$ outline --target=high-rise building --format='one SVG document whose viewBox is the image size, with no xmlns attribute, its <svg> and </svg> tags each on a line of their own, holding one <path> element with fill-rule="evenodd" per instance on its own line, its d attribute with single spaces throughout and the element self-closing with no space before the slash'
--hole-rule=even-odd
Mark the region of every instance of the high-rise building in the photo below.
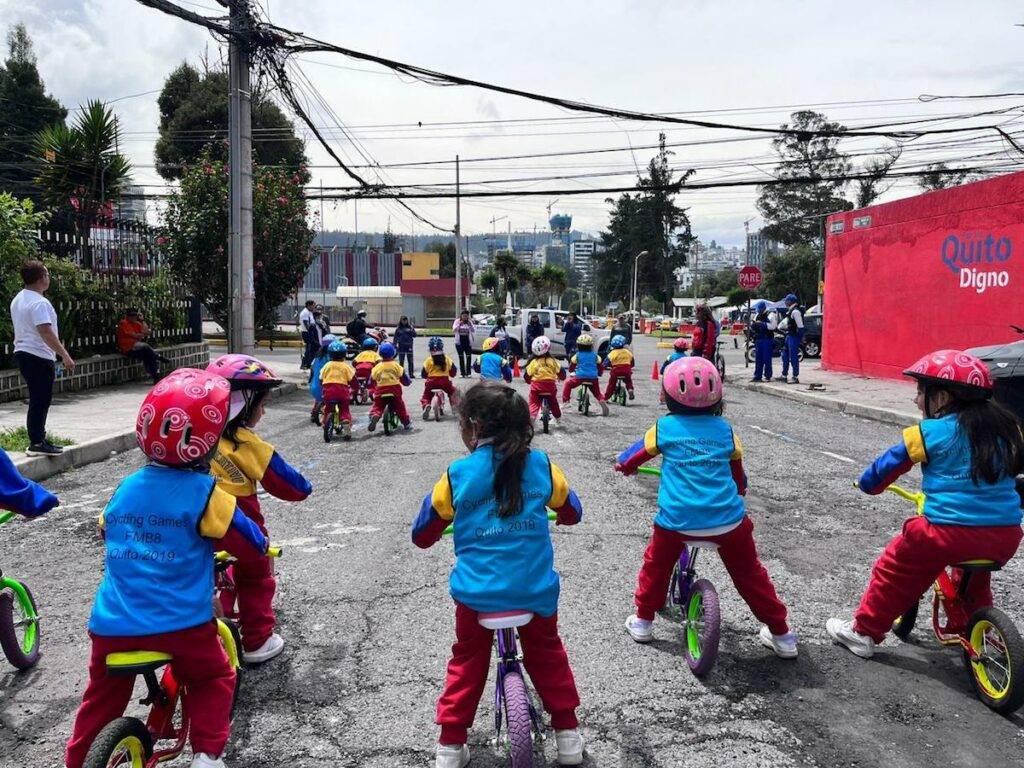
<svg viewBox="0 0 1024 768">
<path fill-rule="evenodd" d="M 581 287 L 588 288 L 592 286 L 594 270 L 593 260 L 597 250 L 597 242 L 589 239 L 572 241 L 569 250 L 569 266 L 580 274 Z"/>
<path fill-rule="evenodd" d="M 766 236 L 760 231 L 747 234 L 746 257 L 746 265 L 760 268 L 764 267 L 768 256 L 775 255 L 778 251 L 778 244 Z"/>
</svg>

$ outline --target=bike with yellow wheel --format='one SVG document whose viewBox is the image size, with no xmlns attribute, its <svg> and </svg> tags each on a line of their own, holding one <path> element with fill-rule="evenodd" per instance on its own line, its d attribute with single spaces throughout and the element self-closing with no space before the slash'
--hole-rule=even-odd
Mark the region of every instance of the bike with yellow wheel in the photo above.
<svg viewBox="0 0 1024 768">
<path fill-rule="evenodd" d="M 973 559 L 953 564 L 939 575 L 932 588 L 932 630 L 940 644 L 961 648 L 967 673 L 978 696 L 985 705 L 1002 715 L 1013 713 L 1024 704 L 1024 639 L 1008 614 L 993 606 L 986 606 L 968 613 L 965 597 L 971 579 L 978 573 L 999 571 L 1004 564 L 988 559 Z M 920 605 L 916 603 L 894 623 L 893 632 L 902 640 L 909 638 L 918 617 Z M 923 514 L 926 494 L 913 492 L 891 484 L 887 490 L 917 504 L 917 514 Z M 956 580 L 954 570 L 961 572 L 961 578 Z"/>
</svg>

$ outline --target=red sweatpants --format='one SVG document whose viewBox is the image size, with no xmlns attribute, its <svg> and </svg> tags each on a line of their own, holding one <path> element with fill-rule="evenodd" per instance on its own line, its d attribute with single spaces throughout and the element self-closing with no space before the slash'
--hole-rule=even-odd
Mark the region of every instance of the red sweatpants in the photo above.
<svg viewBox="0 0 1024 768">
<path fill-rule="evenodd" d="M 438 390 L 445 392 L 453 406 L 457 405 L 458 397 L 458 393 L 452 381 L 448 376 L 442 377 L 430 377 L 426 379 L 422 396 L 420 400 L 421 408 L 425 408 L 430 404 L 433 397 L 433 393 Z"/>
<path fill-rule="evenodd" d="M 184 704 L 190 719 L 190 739 L 193 751 L 218 756 L 223 753 L 230 731 L 230 713 L 235 683 L 235 672 L 231 667 L 219 639 L 215 623 L 211 621 L 196 627 L 174 632 L 137 637 L 104 637 L 90 634 L 92 643 L 89 665 L 89 680 L 76 716 L 71 738 L 66 747 L 65 760 L 67 768 L 81 768 L 89 748 L 102 728 L 123 714 L 131 699 L 135 680 L 132 676 L 107 676 L 105 660 L 108 653 L 143 650 L 167 653 L 173 656 L 172 666 L 176 678 L 185 688 Z"/>
<path fill-rule="evenodd" d="M 382 416 L 384 409 L 384 400 L 383 395 L 388 394 L 395 396 L 391 399 L 394 410 L 402 424 L 405 425 L 410 423 L 410 418 L 402 397 L 402 385 L 397 384 L 393 385 L 379 386 L 374 389 L 374 397 L 369 416 L 378 418 Z"/>
<path fill-rule="evenodd" d="M 582 379 L 572 376 L 565 383 L 563 387 L 562 398 L 562 403 L 568 403 L 572 392 L 576 387 L 582 385 L 588 387 L 599 403 L 605 399 L 600 390 L 598 379 Z"/>
<path fill-rule="evenodd" d="M 557 382 L 553 380 L 532 380 L 530 384 L 529 397 L 529 410 L 533 419 L 537 418 L 542 406 L 541 399 L 541 394 L 548 395 L 549 406 L 552 416 L 557 419 L 561 417 L 561 411 L 558 401 Z"/>
<path fill-rule="evenodd" d="M 632 368 L 628 366 L 613 366 L 610 371 L 609 381 L 604 395 L 605 399 L 610 399 L 614 393 L 618 382 L 620 378 L 624 380 L 626 387 L 629 392 L 634 392 L 634 387 L 632 377 Z"/>
<path fill-rule="evenodd" d="M 644 561 L 639 574 L 635 600 L 638 618 L 650 621 L 654 619 L 657 611 L 664 606 L 672 572 L 686 541 L 696 540 L 713 542 L 719 545 L 717 551 L 738 592 L 758 620 L 767 625 L 772 633 L 778 635 L 788 633 L 786 606 L 779 600 L 771 579 L 759 559 L 753 535 L 753 522 L 746 515 L 740 525 L 728 532 L 717 536 L 690 536 L 654 525 L 652 536 L 644 556 Z"/>
<path fill-rule="evenodd" d="M 336 403 L 339 408 L 341 421 L 351 423 L 352 419 L 350 408 L 351 395 L 352 395 L 349 385 L 343 384 L 323 384 L 322 400 L 325 416 Z"/>
<path fill-rule="evenodd" d="M 1004 563 L 1012 558 L 1023 538 L 1020 526 L 977 527 L 933 524 L 921 515 L 906 520 L 900 534 L 891 540 L 874 565 L 870 581 L 854 615 L 854 630 L 881 642 L 891 629 L 893 622 L 922 597 L 946 566 L 967 560 L 989 559 Z M 965 600 L 968 613 L 992 604 L 989 572 L 971 573 Z"/>
<path fill-rule="evenodd" d="M 236 588 L 240 631 L 242 636 L 243 651 L 250 652 L 259 649 L 274 631 L 276 619 L 272 606 L 276 583 L 270 558 L 257 552 L 252 545 L 233 529 L 229 529 L 227 533 L 217 544 L 217 548 L 227 551 L 238 560 L 232 567 L 232 577 Z M 254 497 L 237 499 L 239 507 L 260 529 L 269 539 L 269 534 L 262 514 Z M 221 597 L 225 613 L 230 613 L 232 609 L 232 596 L 225 592 Z"/>
<path fill-rule="evenodd" d="M 437 703 L 436 721 L 441 727 L 440 744 L 466 744 L 468 729 L 473 723 L 478 705 L 485 686 L 492 661 L 493 632 L 479 624 L 477 611 L 456 602 L 455 622 L 456 640 L 452 647 L 452 657 L 448 664 L 444 689 Z M 574 711 L 580 702 L 573 675 L 564 647 L 557 631 L 557 613 L 549 617 L 534 616 L 532 621 L 518 630 L 526 670 L 546 710 L 551 716 L 551 726 L 557 730 L 575 728 L 579 725 Z"/>
</svg>

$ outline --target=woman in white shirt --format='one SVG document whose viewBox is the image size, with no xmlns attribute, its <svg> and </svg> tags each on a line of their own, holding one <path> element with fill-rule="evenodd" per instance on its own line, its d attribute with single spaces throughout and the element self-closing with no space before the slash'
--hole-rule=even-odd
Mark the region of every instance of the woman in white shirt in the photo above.
<svg viewBox="0 0 1024 768">
<path fill-rule="evenodd" d="M 56 375 L 56 360 L 58 355 L 68 373 L 74 373 L 75 363 L 59 339 L 57 316 L 52 304 L 43 295 L 50 285 L 49 273 L 45 265 L 36 259 L 24 263 L 20 271 L 24 287 L 12 300 L 10 309 L 14 330 L 14 357 L 30 391 L 26 425 L 30 443 L 27 453 L 31 455 L 56 455 L 62 452 L 61 448 L 46 441 L 46 419 L 52 399 L 53 386 Z"/>
</svg>

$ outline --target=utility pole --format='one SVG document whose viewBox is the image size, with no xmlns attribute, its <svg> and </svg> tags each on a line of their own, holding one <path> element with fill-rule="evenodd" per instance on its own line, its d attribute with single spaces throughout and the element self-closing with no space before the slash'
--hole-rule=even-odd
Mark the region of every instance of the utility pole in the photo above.
<svg viewBox="0 0 1024 768">
<path fill-rule="evenodd" d="M 255 346 L 254 329 L 254 312 L 252 159 L 250 61 L 250 50 L 243 37 L 249 26 L 249 0 L 229 0 L 231 37 L 229 43 L 229 71 L 230 93 L 229 133 L 230 208 L 229 213 L 229 285 L 231 304 L 229 327 L 229 352 L 252 354 Z"/>
<path fill-rule="evenodd" d="M 459 157 L 457 154 L 455 161 L 456 179 L 456 221 L 454 231 L 454 239 L 456 252 L 455 263 L 455 318 L 458 319 L 462 308 L 461 275 L 460 210 L 460 180 Z"/>
</svg>

